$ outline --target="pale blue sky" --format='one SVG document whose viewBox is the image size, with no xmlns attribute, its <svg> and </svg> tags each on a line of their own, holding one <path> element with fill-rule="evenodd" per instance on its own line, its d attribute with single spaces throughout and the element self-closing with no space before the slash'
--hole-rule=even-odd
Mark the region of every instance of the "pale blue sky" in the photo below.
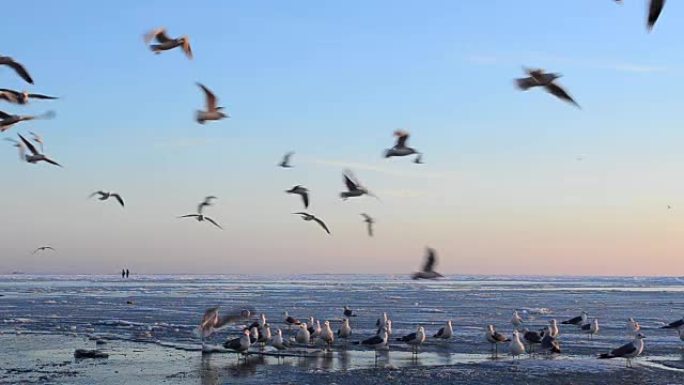
<svg viewBox="0 0 684 385">
<path fill-rule="evenodd" d="M 59 95 L 63 99 L 20 107 L 3 103 L 0 110 L 21 113 L 58 112 L 55 120 L 24 123 L 1 135 L 7 137 L 31 130 L 45 136 L 47 153 L 65 165 L 64 169 L 20 163 L 10 143 L 0 146 L 3 180 L 0 271 L 109 273 L 125 266 L 146 273 L 410 272 L 420 265 L 425 244 L 438 248 L 441 270 L 448 273 L 623 274 L 684 274 L 680 251 L 684 250 L 684 190 L 680 94 L 684 53 L 679 49 L 684 5 L 669 1 L 653 33 L 645 32 L 645 1 L 629 1 L 620 6 L 609 0 L 540 1 L 474 1 L 200 1 L 16 2 L 2 6 L 8 17 L 0 27 L 4 40 L 2 52 L 25 64 L 37 83 L 28 90 Z M 584 108 L 580 111 L 539 91 L 517 92 L 512 83 L 524 64 L 564 74 L 560 81 Z M 190 35 L 196 60 L 189 61 L 177 50 L 154 56 L 143 43 L 142 34 L 163 25 L 171 36 Z M 194 81 L 201 81 L 214 90 L 233 118 L 200 126 L 192 118 L 204 100 Z M 289 213 L 302 209 L 298 199 L 282 191 L 300 182 L 312 190 L 312 211 L 328 222 L 334 235 L 330 237 Z M 381 159 L 397 127 L 411 131 L 410 143 L 425 153 L 425 165 L 416 166 L 407 159 Z M 340 202 L 341 171 L 348 166 L 383 200 L 363 199 Z M 225 226 L 225 231 L 174 217 L 189 212 L 208 193 L 220 198 L 208 213 Z M 124 211 L 111 202 L 88 201 L 87 195 L 98 188 L 121 192 L 128 204 Z M 367 212 L 377 218 L 377 238 L 367 239 L 359 212 Z M 4 67 L 0 71 L 3 88 L 27 89 L 27 85 Z M 283 152 L 296 150 L 291 171 L 275 168 Z M 58 253 L 32 256 L 29 251 L 42 244 L 54 245 Z"/>
</svg>

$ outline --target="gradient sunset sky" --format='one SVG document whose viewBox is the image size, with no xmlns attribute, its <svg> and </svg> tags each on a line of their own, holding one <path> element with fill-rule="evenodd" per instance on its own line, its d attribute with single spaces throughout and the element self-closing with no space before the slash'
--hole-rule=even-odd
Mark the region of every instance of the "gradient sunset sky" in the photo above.
<svg viewBox="0 0 684 385">
<path fill-rule="evenodd" d="M 23 1 L 4 4 L 2 52 L 25 64 L 36 82 L 30 87 L 7 68 L 0 68 L 2 87 L 58 95 L 60 101 L 36 101 L 26 108 L 1 102 L 0 110 L 25 114 L 56 110 L 56 119 L 23 123 L 0 135 L 4 139 L 34 130 L 46 139 L 46 152 L 66 168 L 21 163 L 10 142 L 0 142 L 3 191 L 0 203 L 0 274 L 15 271 L 43 273 L 116 273 L 124 266 L 141 273 L 409 273 L 419 268 L 427 244 L 439 252 L 438 270 L 448 274 L 639 275 L 684 275 L 684 134 L 680 93 L 684 82 L 684 52 L 682 48 L 684 4 L 669 1 L 652 33 L 645 29 L 646 0 L 633 0 L 621 5 L 609 0 L 540 1 L 164 1 Z M 583 107 L 579 110 L 539 90 L 518 92 L 512 83 L 526 65 L 564 74 L 560 81 Z M 188 61 L 178 49 L 154 56 L 142 41 L 143 33 L 164 25 L 171 36 L 190 35 L 196 60 Z M 204 102 L 196 80 L 213 89 L 233 118 L 200 126 L 193 116 Z M 384 159 L 381 152 L 393 144 L 392 132 L 400 127 L 411 132 L 410 144 L 425 153 L 423 166 L 408 159 Z M 332 236 L 290 214 L 303 208 L 299 199 L 283 192 L 298 183 L 311 189 L 311 211 L 328 222 Z M 364 184 L 382 199 L 339 200 L 343 170 L 350 167 Z M 192 213 L 204 195 L 220 197 L 206 213 L 224 225 L 225 231 L 175 216 Z M 112 201 L 88 200 L 89 193 L 101 189 L 121 192 L 127 203 L 125 210 Z M 375 238 L 366 236 L 362 211 L 377 219 Z M 292 170 L 276 168 L 283 153 L 295 150 Z M 48 244 L 58 252 L 31 255 L 33 248 Z"/>
</svg>

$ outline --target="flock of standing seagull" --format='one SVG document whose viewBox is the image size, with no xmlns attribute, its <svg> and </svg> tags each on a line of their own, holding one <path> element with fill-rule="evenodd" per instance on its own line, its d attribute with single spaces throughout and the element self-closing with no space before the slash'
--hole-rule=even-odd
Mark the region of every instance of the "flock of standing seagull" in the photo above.
<svg viewBox="0 0 684 385">
<path fill-rule="evenodd" d="M 279 351 L 285 350 L 297 345 L 307 346 L 313 343 L 322 343 L 330 350 L 336 338 L 346 340 L 352 337 L 350 318 L 357 316 L 345 305 L 343 322 L 336 333 L 332 330 L 330 321 L 321 322 L 311 317 L 308 323 L 299 321 L 285 312 L 283 322 L 290 328 L 294 326 L 298 329 L 291 338 L 285 339 L 279 327 L 273 334 L 265 315 L 261 314 L 257 321 L 244 328 L 241 336 L 224 342 L 224 347 L 239 353 L 247 353 L 252 345 L 259 344 L 263 348 L 267 343 Z M 510 338 L 497 331 L 493 325 L 487 325 L 485 338 L 492 346 L 492 355 L 497 357 L 499 344 L 509 343 L 509 353 L 515 358 L 527 352 L 533 354 L 537 345 L 545 352 L 560 353 L 559 328 L 556 320 L 549 321 L 549 325 L 537 332 L 528 330 L 522 317 L 515 310 L 511 320 L 514 329 Z M 556 81 L 562 75 L 538 69 L 523 68 L 527 76 L 515 80 L 517 87 L 524 91 L 534 88 L 542 88 L 550 94 L 579 108 L 579 104 Z M 44 154 L 44 140 L 37 134 L 30 132 L 31 140 L 18 133 L 18 139 L 4 138 L 18 148 L 21 160 L 34 164 L 43 162 L 62 167 L 59 163 Z M 233 323 L 250 318 L 253 310 L 242 310 L 219 315 L 219 307 L 207 309 L 198 330 L 204 344 L 204 339 L 215 331 Z M 158 28 L 145 35 L 144 40 L 156 55 L 164 51 L 180 48 L 189 59 L 193 58 L 189 37 L 170 38 L 164 28 Z M 644 335 L 638 322 L 631 318 L 627 322 L 627 329 L 634 334 L 634 340 L 608 353 L 600 354 L 599 359 L 622 357 L 627 359 L 627 365 L 631 367 L 631 360 L 641 354 L 644 348 Z M 196 83 L 205 95 L 205 110 L 196 111 L 196 121 L 201 124 L 230 117 L 218 103 L 216 95 L 202 83 Z M 385 313 L 376 321 L 377 335 L 353 343 L 377 350 L 388 349 L 392 330 L 392 322 Z M 415 155 L 414 164 L 422 164 L 422 153 L 407 145 L 410 134 L 402 129 L 394 132 L 396 143 L 384 153 L 385 158 Z M 54 96 L 0 88 L 0 100 L 13 104 L 24 105 L 33 100 L 55 100 Z M 366 195 L 378 198 L 361 184 L 350 170 L 344 170 L 343 177 L 346 190 L 340 193 L 340 197 L 345 200 Z M 4 132 L 21 122 L 39 119 L 49 119 L 55 116 L 52 110 L 40 115 L 15 115 L 0 111 L 0 132 Z M 560 323 L 567 325 L 576 325 L 580 330 L 592 337 L 600 331 L 598 320 L 587 322 L 587 312 L 582 312 L 579 316 Z M 428 247 L 424 268 L 413 275 L 413 279 L 435 279 L 443 276 L 433 270 L 436 261 L 436 252 Z M 415 332 L 395 339 L 412 347 L 413 354 L 418 354 L 418 350 L 427 337 L 424 327 L 419 325 Z M 204 209 L 213 205 L 216 196 L 208 196 L 198 205 L 196 213 L 184 215 L 177 218 L 193 218 L 199 222 L 206 221 L 222 230 L 217 222 L 204 214 Z M 0 55 L 0 65 L 9 67 L 28 83 L 33 85 L 33 80 L 24 66 L 10 57 Z M 665 4 L 665 0 L 650 0 L 648 13 L 647 24 L 649 30 L 653 28 Z M 300 195 L 305 209 L 309 208 L 309 189 L 297 184 L 285 193 Z M 97 191 L 89 195 L 102 201 L 113 198 L 124 208 L 124 201 L 120 194 L 113 192 Z M 448 340 L 454 336 L 452 324 L 450 320 L 432 336 L 439 340 Z M 331 230 L 321 218 L 306 212 L 296 212 L 303 220 L 316 222 L 329 235 Z M 684 342 L 684 317 L 662 328 L 677 330 L 680 338 Z M 361 213 L 369 236 L 373 236 L 374 219 L 366 213 Z M 278 166 L 291 169 L 291 159 L 295 152 L 287 152 Z M 41 246 L 33 252 L 55 250 L 50 246 Z"/>
</svg>

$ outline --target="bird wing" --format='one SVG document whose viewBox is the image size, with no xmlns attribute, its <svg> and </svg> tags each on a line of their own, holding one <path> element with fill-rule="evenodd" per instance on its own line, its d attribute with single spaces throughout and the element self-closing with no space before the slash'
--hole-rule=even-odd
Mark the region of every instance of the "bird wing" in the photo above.
<svg viewBox="0 0 684 385">
<path fill-rule="evenodd" d="M 372 219 L 369 215 L 365 213 L 361 213 L 360 215 L 367 221 L 372 221 Z"/>
<path fill-rule="evenodd" d="M 300 193 L 300 194 L 303 200 L 303 202 L 305 206 L 305 208 L 308 208 L 309 204 L 309 196 L 307 192 L 305 191 L 303 192 Z"/>
<path fill-rule="evenodd" d="M 354 180 L 356 179 L 351 172 L 352 171 L 346 170 L 343 175 L 346 186 L 349 191 L 353 191 L 358 189 L 359 185 L 358 181 Z"/>
<path fill-rule="evenodd" d="M 659 17 L 665 4 L 665 0 L 651 0 L 649 8 L 648 21 L 648 30 L 652 29 Z"/>
<path fill-rule="evenodd" d="M 425 272 L 432 272 L 436 261 L 436 254 L 434 249 L 428 247 L 427 252 L 426 261 L 424 265 L 423 270 Z"/>
<path fill-rule="evenodd" d="M 229 311 L 223 315 L 219 317 L 218 321 L 216 324 L 215 328 L 220 328 L 228 324 L 236 322 L 242 320 L 249 319 L 250 314 L 254 313 L 254 308 L 244 308 L 240 309 L 236 308 Z"/>
<path fill-rule="evenodd" d="M 305 212 L 295 212 L 297 213 L 293 213 L 293 215 L 300 215 L 304 217 L 309 217 L 307 216 L 311 215 Z"/>
<path fill-rule="evenodd" d="M 294 155 L 294 152 L 287 152 L 283 157 L 283 164 L 288 164 L 292 155 Z"/>
<path fill-rule="evenodd" d="M 556 84 L 554 83 L 550 83 L 545 86 L 546 90 L 553 95 L 561 99 L 571 103 L 575 105 L 576 107 L 580 108 L 579 104 L 562 88 Z"/>
<path fill-rule="evenodd" d="M 611 351 L 610 354 L 613 356 L 618 357 L 622 357 L 626 355 L 630 354 L 636 351 L 637 349 L 633 342 L 631 342 Z"/>
<path fill-rule="evenodd" d="M 63 167 L 62 165 L 55 161 L 44 156 L 42 160 L 48 163 L 61 167 Z"/>
<path fill-rule="evenodd" d="M 166 34 L 166 29 L 162 27 L 151 31 L 147 33 L 144 37 L 145 42 L 148 43 L 154 39 L 156 39 L 159 43 L 163 43 L 171 41 L 171 40 Z"/>
<path fill-rule="evenodd" d="M 20 63 L 16 62 L 10 57 L 0 57 L 0 64 L 6 65 L 10 67 L 23 79 L 28 83 L 33 84 L 33 80 L 27 71 Z"/>
<path fill-rule="evenodd" d="M 89 198 L 95 197 L 94 196 L 99 194 L 100 195 L 107 195 L 102 191 L 96 191 L 89 195 Z"/>
<path fill-rule="evenodd" d="M 382 343 L 384 340 L 379 336 L 374 336 L 372 337 L 362 341 L 361 343 L 365 345 L 376 345 Z"/>
<path fill-rule="evenodd" d="M 397 137 L 397 141 L 395 145 L 395 148 L 403 148 L 406 146 L 406 142 L 409 136 L 409 133 L 405 131 L 399 130 L 398 130 L 393 133 Z"/>
<path fill-rule="evenodd" d="M 204 218 L 211 223 L 220 229 L 224 229 L 221 226 L 212 219 L 208 217 L 205 216 Z"/>
<path fill-rule="evenodd" d="M 580 322 L 581 322 L 582 319 L 581 316 L 578 316 L 571 319 L 561 322 L 561 324 L 576 324 Z"/>
<path fill-rule="evenodd" d="M 313 220 L 317 222 L 329 235 L 330 233 L 330 232 L 328 228 L 324 222 L 320 219 L 316 217 L 314 217 Z"/>
<path fill-rule="evenodd" d="M 372 222 L 368 222 L 367 224 L 367 228 L 369 236 L 373 237 L 373 231 Z"/>
<path fill-rule="evenodd" d="M 117 193 L 114 193 L 110 195 L 114 197 L 115 197 L 118 202 L 119 202 L 122 207 L 124 207 L 124 202 L 121 196 Z"/>
<path fill-rule="evenodd" d="M 57 97 L 40 94 L 28 94 L 28 97 L 36 99 L 41 99 L 54 100 L 59 98 Z"/>
<path fill-rule="evenodd" d="M 198 217 L 201 215 L 197 214 L 189 214 L 187 215 L 179 216 L 178 218 L 196 217 Z"/>
<path fill-rule="evenodd" d="M 18 135 L 21 140 L 31 153 L 35 155 L 39 155 L 40 154 L 33 145 L 33 144 L 28 141 L 22 136 L 19 133 Z"/>
<path fill-rule="evenodd" d="M 442 334 L 443 336 L 444 331 L 444 327 L 443 327 L 438 330 L 438 331 L 433 337 L 437 338 L 441 336 Z"/>
<path fill-rule="evenodd" d="M 215 95 L 206 87 L 204 85 L 200 83 L 196 83 L 204 92 L 205 93 L 207 109 L 209 111 L 215 111 L 217 108 L 217 99 Z"/>
<path fill-rule="evenodd" d="M 2 119 L 6 119 L 11 117 L 13 116 L 9 114 L 2 111 L 0 111 L 0 118 Z"/>
<path fill-rule="evenodd" d="M 185 54 L 189 59 L 193 59 L 193 55 L 189 39 L 187 36 L 184 36 L 183 39 L 183 43 L 182 48 Z"/>
<path fill-rule="evenodd" d="M 524 78 L 519 78 L 515 79 L 515 83 L 517 87 L 521 90 L 527 90 L 532 87 L 539 84 L 531 77 L 528 77 Z"/>
</svg>

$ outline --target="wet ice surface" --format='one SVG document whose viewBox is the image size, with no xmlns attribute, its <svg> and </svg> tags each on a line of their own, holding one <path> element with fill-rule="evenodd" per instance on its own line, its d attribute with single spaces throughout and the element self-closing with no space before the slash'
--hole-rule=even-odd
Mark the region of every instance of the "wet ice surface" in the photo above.
<svg viewBox="0 0 684 385">
<path fill-rule="evenodd" d="M 684 280 L 677 278 L 506 278 L 457 277 L 437 282 L 415 282 L 402 277 L 378 276 L 331 276 L 285 277 L 226 276 L 196 277 L 137 277 L 124 281 L 110 277 L 36 277 L 16 275 L 0 277 L 0 384 L 20 377 L 29 382 L 53 372 L 59 383 L 85 383 L 115 370 L 120 379 L 134 376 L 133 367 L 145 374 L 150 383 L 234 383 L 324 383 L 387 383 L 387 375 L 400 382 L 414 376 L 412 383 L 461 380 L 492 382 L 503 372 L 516 378 L 541 377 L 550 383 L 566 383 L 564 375 L 604 377 L 605 373 L 624 373 L 622 360 L 596 361 L 595 356 L 629 340 L 626 328 L 627 317 L 636 317 L 647 337 L 645 353 L 636 370 L 652 383 L 683 383 L 667 380 L 672 376 L 684 378 L 682 344 L 675 332 L 658 329 L 663 323 L 684 317 Z M 359 314 L 351 321 L 356 341 L 375 333 L 375 321 L 385 310 L 393 321 L 394 337 L 413 332 L 418 323 L 432 336 L 447 318 L 454 321 L 455 338 L 447 343 L 428 339 L 416 360 L 402 343 L 392 342 L 389 352 L 380 355 L 376 363 L 374 353 L 350 344 L 344 350 L 338 342 L 333 354 L 324 354 L 314 347 L 296 349 L 303 357 L 253 357 L 238 365 L 235 355 L 223 353 L 201 356 L 199 342 L 193 331 L 206 308 L 218 305 L 230 309 L 247 303 L 268 316 L 270 325 L 288 330 L 281 322 L 284 309 L 297 318 L 330 319 L 336 331 L 342 315 L 342 306 L 349 305 Z M 538 357 L 513 363 L 501 346 L 502 360 L 490 360 L 483 327 L 490 322 L 507 335 L 513 329 L 509 322 L 513 309 L 519 309 L 530 329 L 537 329 L 553 318 L 561 320 L 573 317 L 583 310 L 600 320 L 601 332 L 591 341 L 572 326 L 561 326 L 562 355 L 556 358 Z M 77 348 L 95 348 L 94 342 L 85 337 L 100 337 L 109 341 L 101 348 L 111 354 L 105 361 L 74 362 L 73 351 Z M 207 342 L 217 345 L 238 334 L 239 324 L 214 334 Z M 19 361 L 12 352 L 20 350 L 27 356 Z M 55 339 L 59 342 L 51 352 Z"/>
</svg>

